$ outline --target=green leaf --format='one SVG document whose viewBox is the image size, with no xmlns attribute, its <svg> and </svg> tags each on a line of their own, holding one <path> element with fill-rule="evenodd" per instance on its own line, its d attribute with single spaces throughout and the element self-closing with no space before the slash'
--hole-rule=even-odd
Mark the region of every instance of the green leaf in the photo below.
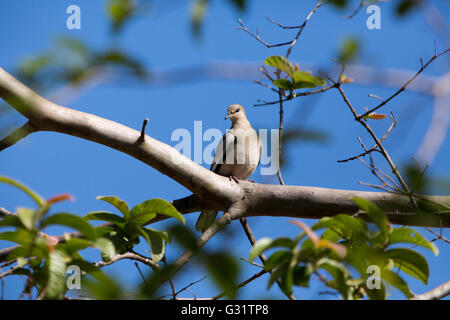
<svg viewBox="0 0 450 320">
<path fill-rule="evenodd" d="M 123 299 L 123 294 L 124 290 L 117 281 L 107 276 L 99 270 L 92 270 L 89 274 L 93 276 L 96 280 L 89 279 L 85 279 L 82 283 L 82 288 L 86 290 L 92 296 L 99 300 L 118 300 Z M 79 266 L 83 270 L 84 266 Z"/>
<path fill-rule="evenodd" d="M 356 38 L 352 37 L 349 37 L 342 42 L 339 49 L 339 60 L 344 63 L 347 63 L 355 59 L 359 50 L 360 44 L 359 46 L 359 42 Z"/>
<path fill-rule="evenodd" d="M 150 247 L 151 251 L 152 258 L 155 262 L 159 262 L 164 256 L 165 252 L 165 245 L 164 240 L 168 240 L 168 234 L 164 232 L 144 227 L 145 228 L 140 228 L 142 235 L 146 240 Z"/>
<path fill-rule="evenodd" d="M 399 228 L 394 228 L 390 234 L 389 233 L 388 241 L 387 245 L 391 245 L 397 243 L 409 243 L 426 248 L 433 252 L 437 256 L 439 252 L 438 248 L 432 243 L 425 239 L 421 234 L 410 228 L 404 227 Z"/>
<path fill-rule="evenodd" d="M 314 88 L 318 86 L 324 86 L 326 83 L 325 78 L 313 76 L 307 73 L 300 70 L 295 70 L 295 71 L 292 75 L 293 85 L 293 89 L 310 88 Z"/>
<path fill-rule="evenodd" d="M 9 184 L 18 188 L 24 192 L 34 200 L 39 207 L 43 206 L 46 202 L 41 196 L 23 184 L 17 181 L 12 179 L 5 176 L 0 176 L 0 182 L 4 183 Z"/>
<path fill-rule="evenodd" d="M 115 207 L 123 214 L 126 219 L 129 213 L 129 209 L 128 204 L 124 201 L 115 196 L 97 196 L 97 198 L 96 199 L 108 202 L 109 203 Z"/>
<path fill-rule="evenodd" d="M 265 261 L 264 266 L 264 270 L 268 271 L 274 268 L 280 264 L 290 261 L 292 257 L 292 253 L 289 251 L 281 250 L 275 252 Z"/>
<path fill-rule="evenodd" d="M 334 5 L 340 9 L 342 9 L 346 7 L 347 5 L 347 1 L 345 0 L 330 0 L 330 3 Z"/>
<path fill-rule="evenodd" d="M 395 266 L 406 273 L 416 278 L 425 284 L 427 284 L 429 276 L 429 267 L 426 259 L 419 253 L 415 251 L 410 249 L 401 248 L 397 248 L 386 251 L 386 255 L 394 260 Z"/>
<path fill-rule="evenodd" d="M 261 253 L 270 248 L 277 247 L 286 247 L 292 249 L 295 245 L 296 244 L 292 239 L 288 238 L 278 238 L 274 240 L 273 240 L 269 238 L 260 238 L 254 245 L 250 252 L 249 256 L 249 260 L 252 261 L 261 254 Z"/>
<path fill-rule="evenodd" d="M 131 214 L 131 216 L 129 220 L 129 222 L 138 226 L 141 226 L 146 224 L 154 218 L 156 217 L 156 213 L 144 212 L 138 212 L 140 213 L 135 213 Z"/>
<path fill-rule="evenodd" d="M 196 236 L 193 234 L 192 230 L 183 225 L 175 224 L 177 225 L 173 225 L 169 230 L 169 233 L 172 239 L 174 239 L 179 243 L 185 247 L 185 248 L 194 252 L 195 253 L 200 249 L 198 245 Z"/>
<path fill-rule="evenodd" d="M 411 297 L 411 293 L 407 284 L 403 279 L 394 272 L 382 268 L 381 271 L 381 278 L 383 279 L 393 286 L 400 290 L 408 299 Z"/>
<path fill-rule="evenodd" d="M 312 266 L 310 265 L 312 264 L 306 264 L 305 266 L 299 265 L 295 266 L 293 270 L 293 284 L 299 286 L 305 287 L 309 287 L 309 283 L 310 277 L 314 271 Z"/>
<path fill-rule="evenodd" d="M 66 213 L 59 213 L 51 216 L 47 218 L 41 222 L 41 228 L 44 228 L 50 225 L 61 225 L 69 227 L 79 231 L 83 234 L 83 236 L 90 240 L 96 240 L 96 234 L 94 229 L 87 221 L 80 217 L 72 214 Z"/>
<path fill-rule="evenodd" d="M 30 270 L 25 268 L 16 268 L 18 269 L 14 269 L 11 273 L 13 275 L 21 275 L 30 276 L 31 274 Z"/>
<path fill-rule="evenodd" d="M 348 239 L 354 238 L 355 236 L 360 237 L 365 237 L 367 229 L 367 224 L 361 219 L 357 218 L 344 214 L 340 214 L 333 217 L 325 217 L 321 219 L 311 227 L 312 230 L 316 230 L 324 228 L 328 228 L 328 235 L 332 230 L 341 237 Z M 334 240 L 335 243 L 338 240 Z"/>
<path fill-rule="evenodd" d="M 56 41 L 58 45 L 62 48 L 66 48 L 67 49 L 71 52 L 76 53 L 79 57 L 83 58 L 87 55 L 89 50 L 85 43 L 75 38 L 67 36 L 59 36 Z"/>
<path fill-rule="evenodd" d="M 20 207 L 16 209 L 17 215 L 21 222 L 22 222 L 23 226 L 29 230 L 33 230 L 35 226 L 34 223 L 35 211 L 29 208 L 26 208 Z"/>
<path fill-rule="evenodd" d="M 355 197 L 351 200 L 356 203 L 362 210 L 366 212 L 372 222 L 375 223 L 385 238 L 387 237 L 389 230 L 391 226 L 385 214 L 382 210 L 372 203 L 366 199 L 360 198 Z"/>
<path fill-rule="evenodd" d="M 93 64 L 103 66 L 110 66 L 121 67 L 127 69 L 131 72 L 136 76 L 140 78 L 144 78 L 147 74 L 144 66 L 140 62 L 118 50 L 111 50 L 103 53 L 101 55 L 97 55 L 94 59 Z"/>
<path fill-rule="evenodd" d="M 101 250 L 101 255 L 103 260 L 106 261 L 110 261 L 116 254 L 115 246 L 113 244 L 109 239 L 103 238 L 98 238 L 95 242 L 95 246 L 99 249 Z"/>
<path fill-rule="evenodd" d="M 281 56 L 277 55 L 273 56 L 271 56 L 265 59 L 265 64 L 266 64 L 280 70 L 285 72 L 286 73 L 292 78 L 293 72 L 294 74 L 295 69 L 291 62 L 285 58 Z"/>
<path fill-rule="evenodd" d="M 403 16 L 411 12 L 415 9 L 419 7 L 422 3 L 422 1 L 418 0 L 402 0 L 404 1 L 399 1 L 396 6 L 396 12 L 398 16 Z"/>
<path fill-rule="evenodd" d="M 293 291 L 292 287 L 293 283 L 293 267 L 292 267 L 289 265 L 287 265 L 286 272 L 281 275 L 280 288 L 287 296 L 292 295 Z"/>
<path fill-rule="evenodd" d="M 278 281 L 282 275 L 286 273 L 287 272 L 289 268 L 289 264 L 286 263 L 281 265 L 280 266 L 271 272 L 271 275 L 268 281 L 267 285 L 267 289 L 270 289 L 274 282 Z"/>
<path fill-rule="evenodd" d="M 93 245 L 94 244 L 90 241 L 84 239 L 78 238 L 70 238 L 65 242 L 57 245 L 57 249 L 63 251 L 69 255 L 71 255 L 76 252 L 87 248 Z"/>
<path fill-rule="evenodd" d="M 32 235 L 32 233 L 24 229 L 19 229 L 15 231 L 8 231 L 1 233 L 0 234 L 0 240 L 8 241 L 16 243 L 24 246 L 28 245 L 31 241 Z"/>
<path fill-rule="evenodd" d="M 66 265 L 63 253 L 57 250 L 54 251 L 49 254 L 48 268 L 49 272 L 47 287 L 47 291 L 46 298 L 53 299 L 62 299 L 66 290 Z"/>
<path fill-rule="evenodd" d="M 7 216 L 6 216 L 1 219 L 0 220 L 0 227 L 24 227 L 22 223 L 19 218 L 15 215 L 9 215 Z"/>
<path fill-rule="evenodd" d="M 208 8 L 208 0 L 196 0 L 192 5 L 190 13 L 192 30 L 194 34 L 194 35 L 199 36 L 201 30 L 201 26 L 203 22 L 207 12 Z"/>
<path fill-rule="evenodd" d="M 206 255 L 205 259 L 208 269 L 209 273 L 211 274 L 213 279 L 222 289 L 226 296 L 230 299 L 234 299 L 236 294 L 236 283 L 239 277 L 239 266 L 236 261 L 233 257 L 227 254 L 221 253 L 214 253 Z"/>
<path fill-rule="evenodd" d="M 324 258 L 317 263 L 317 266 L 325 270 L 333 277 L 336 289 L 338 291 L 341 293 L 344 299 L 352 299 L 351 288 L 347 285 L 346 281 L 349 277 L 349 272 L 343 264 L 338 261 L 332 259 Z"/>
<path fill-rule="evenodd" d="M 96 212 L 91 212 L 87 214 L 84 218 L 84 219 L 89 220 L 94 220 L 105 221 L 113 223 L 118 225 L 122 227 L 126 223 L 125 219 L 115 214 L 103 211 L 94 211 Z"/>
<path fill-rule="evenodd" d="M 290 80 L 284 79 L 278 79 L 273 81 L 273 84 L 279 88 L 285 90 L 291 90 L 293 89 L 293 85 Z"/>
<path fill-rule="evenodd" d="M 157 214 L 169 216 L 174 218 L 185 224 L 185 219 L 183 215 L 178 212 L 174 206 L 167 201 L 162 199 L 151 199 L 135 206 L 130 212 L 130 216 L 134 223 L 140 224 L 144 224 L 150 220 L 142 221 L 149 217 L 153 214 Z M 138 219 L 139 221 L 138 223 L 133 219 Z"/>
<path fill-rule="evenodd" d="M 26 239 L 22 239 L 23 242 L 21 246 L 15 247 L 7 256 L 5 260 L 8 261 L 16 259 L 19 257 L 30 257 L 47 258 L 49 250 L 47 244 L 43 238 L 36 238 L 34 245 L 30 248 L 31 241 L 31 237 L 30 233 L 22 235 L 29 237 Z"/>
<path fill-rule="evenodd" d="M 246 0 L 230 0 L 231 3 L 240 11 L 244 11 L 246 8 Z"/>
<path fill-rule="evenodd" d="M 112 28 L 115 33 L 119 32 L 122 28 L 125 23 L 133 14 L 135 9 L 132 0 L 110 0 L 107 7 L 107 12 L 110 17 L 112 21 Z"/>
<path fill-rule="evenodd" d="M 365 281 L 362 282 L 362 283 L 364 290 L 367 294 L 370 299 L 373 300 L 385 300 L 386 298 L 386 289 L 384 284 L 381 280 L 380 283 L 380 288 L 375 288 L 369 289 Z"/>
</svg>

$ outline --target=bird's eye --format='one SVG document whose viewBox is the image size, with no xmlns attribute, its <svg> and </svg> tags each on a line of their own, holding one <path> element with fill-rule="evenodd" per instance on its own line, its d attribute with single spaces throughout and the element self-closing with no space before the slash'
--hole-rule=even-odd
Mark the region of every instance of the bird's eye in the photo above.
<svg viewBox="0 0 450 320">
<path fill-rule="evenodd" d="M 238 107 L 234 113 L 239 112 L 240 111 L 240 107 L 239 109 Z"/>
</svg>

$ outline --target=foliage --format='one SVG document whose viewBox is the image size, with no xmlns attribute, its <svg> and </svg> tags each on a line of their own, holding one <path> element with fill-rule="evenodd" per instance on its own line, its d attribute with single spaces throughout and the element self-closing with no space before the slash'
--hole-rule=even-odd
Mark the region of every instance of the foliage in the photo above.
<svg viewBox="0 0 450 320">
<path fill-rule="evenodd" d="M 309 287 L 311 276 L 315 275 L 328 287 L 336 291 L 345 299 L 361 299 L 365 297 L 372 299 L 387 299 L 386 286 L 389 285 L 401 291 L 407 298 L 411 297 L 411 293 L 405 280 L 398 273 L 394 272 L 394 268 L 417 279 L 426 284 L 429 276 L 429 268 L 426 259 L 418 252 L 410 248 L 402 248 L 395 245 L 402 243 L 425 248 L 437 255 L 438 251 L 435 245 L 427 240 L 413 229 L 405 227 L 393 228 L 388 221 L 383 211 L 369 201 L 359 198 L 352 199 L 361 209 L 367 213 L 367 218 L 375 227 L 360 218 L 342 214 L 331 217 L 322 218 L 310 228 L 299 221 L 294 221 L 303 231 L 295 239 L 283 238 L 272 239 L 262 238 L 255 243 L 249 255 L 249 259 L 253 260 L 262 253 L 273 248 L 280 248 L 270 254 L 264 265 L 264 269 L 272 272 L 267 286 L 270 287 L 277 279 L 281 282 L 283 292 L 291 294 L 294 286 Z M 371 286 L 375 278 L 372 270 L 379 270 L 380 282 L 378 287 Z M 321 236 L 317 235 L 315 231 L 325 229 Z M 324 274 L 329 274 L 330 280 Z"/>
<path fill-rule="evenodd" d="M 5 215 L 0 219 L 0 228 L 8 229 L 0 233 L 0 240 L 12 242 L 18 244 L 6 257 L 7 261 L 16 260 L 18 265 L 11 274 L 27 275 L 28 279 L 24 293 L 30 294 L 33 286 L 37 288 L 39 297 L 51 299 L 62 299 L 67 291 L 66 280 L 66 268 L 71 265 L 78 265 L 82 271 L 96 279 L 98 281 L 88 281 L 87 287 L 91 292 L 99 297 L 112 297 L 116 295 L 107 294 L 102 291 L 102 287 L 109 288 L 105 284 L 111 285 L 115 282 L 107 277 L 92 263 L 87 261 L 81 256 L 80 251 L 89 248 L 99 249 L 103 261 L 107 262 L 111 260 L 118 254 L 124 253 L 132 250 L 134 245 L 138 243 L 140 236 L 144 238 L 149 245 L 154 263 L 161 261 L 165 255 L 165 244 L 170 242 L 169 233 L 144 226 L 158 215 L 163 215 L 174 218 L 184 224 L 186 219 L 170 203 L 161 199 L 151 199 L 137 205 L 130 210 L 127 203 L 114 196 L 99 196 L 99 200 L 106 201 L 120 211 L 121 215 L 103 211 L 91 212 L 84 217 L 64 212 L 49 214 L 54 204 L 66 200 L 73 199 L 68 194 L 53 197 L 47 200 L 21 183 L 10 178 L 0 176 L 0 182 L 7 183 L 14 186 L 23 191 L 32 198 L 37 205 L 37 209 L 18 207 L 15 214 Z M 59 225 L 71 228 L 79 232 L 79 236 L 66 234 L 61 238 L 47 235 L 43 232 L 47 227 Z M 109 225 L 94 226 L 89 223 L 93 220 L 104 221 Z M 119 288 L 116 283 L 113 287 Z"/>
<path fill-rule="evenodd" d="M 273 83 L 275 85 L 280 89 L 284 90 L 289 91 L 289 95 L 292 95 L 292 92 L 297 89 L 310 88 L 314 88 L 318 86 L 324 86 L 326 83 L 325 79 L 319 76 L 312 76 L 307 72 L 300 70 L 298 65 L 294 65 L 287 59 L 278 55 L 268 57 L 264 63 L 275 68 L 280 72 L 284 72 L 290 79 L 282 78 L 274 80 Z"/>
</svg>

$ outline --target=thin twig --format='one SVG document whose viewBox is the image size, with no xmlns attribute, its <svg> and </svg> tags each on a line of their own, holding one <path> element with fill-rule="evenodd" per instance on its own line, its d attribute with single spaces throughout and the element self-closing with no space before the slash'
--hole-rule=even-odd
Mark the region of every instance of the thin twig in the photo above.
<svg viewBox="0 0 450 320">
<path fill-rule="evenodd" d="M 409 84 L 417 78 L 417 76 L 421 74 L 434 60 L 443 55 L 447 53 L 450 49 L 450 48 L 449 48 L 438 54 L 437 55 L 436 50 L 435 48 L 435 53 L 432 58 L 430 58 L 428 62 L 425 64 L 421 63 L 421 67 L 412 78 L 409 79 L 403 86 L 387 99 L 385 100 L 375 107 L 369 110 L 363 114 L 358 116 L 359 120 L 365 117 L 371 113 L 377 110 L 385 105 L 399 94 L 404 91 Z"/>
</svg>

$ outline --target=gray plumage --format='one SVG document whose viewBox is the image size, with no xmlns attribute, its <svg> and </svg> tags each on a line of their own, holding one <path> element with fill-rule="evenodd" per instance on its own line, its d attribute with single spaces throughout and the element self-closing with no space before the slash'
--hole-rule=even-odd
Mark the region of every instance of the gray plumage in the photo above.
<svg viewBox="0 0 450 320">
<path fill-rule="evenodd" d="M 231 127 L 223 137 L 217 146 L 212 164 L 210 170 L 220 175 L 228 177 L 235 180 L 240 179 L 247 180 L 255 170 L 259 164 L 261 153 L 261 144 L 258 136 L 256 132 L 251 126 L 246 116 L 244 108 L 238 104 L 233 104 L 228 107 L 225 119 L 230 119 L 232 123 Z M 218 211 L 202 211 L 198 219 L 196 225 L 196 230 L 203 232 L 213 223 L 217 215 Z"/>
</svg>

